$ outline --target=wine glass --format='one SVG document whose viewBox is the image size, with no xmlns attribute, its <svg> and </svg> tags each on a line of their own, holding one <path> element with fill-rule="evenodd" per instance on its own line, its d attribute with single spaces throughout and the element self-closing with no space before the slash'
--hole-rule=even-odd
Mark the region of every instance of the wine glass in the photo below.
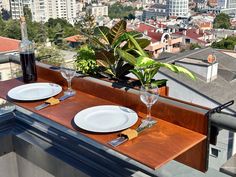
<svg viewBox="0 0 236 177">
<path fill-rule="evenodd" d="M 140 98 L 143 103 L 147 106 L 147 116 L 145 120 L 144 121 L 150 125 L 154 123 L 156 123 L 156 119 L 155 121 L 151 116 L 151 108 L 153 104 L 155 104 L 159 97 L 158 88 L 156 85 L 148 84 L 144 85 L 142 85 L 140 89 Z"/>
<path fill-rule="evenodd" d="M 74 95 L 76 93 L 75 90 L 74 91 L 71 87 L 71 82 L 73 78 L 76 74 L 76 70 L 75 63 L 73 62 L 65 62 L 61 64 L 60 67 L 60 71 L 62 76 L 67 80 L 68 86 L 67 90 L 63 92 L 65 93 L 63 94 L 70 95 Z"/>
</svg>

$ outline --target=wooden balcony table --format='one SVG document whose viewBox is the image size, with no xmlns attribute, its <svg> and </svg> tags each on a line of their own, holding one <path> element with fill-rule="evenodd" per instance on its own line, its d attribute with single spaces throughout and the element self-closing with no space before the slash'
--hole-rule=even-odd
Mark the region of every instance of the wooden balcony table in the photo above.
<svg viewBox="0 0 236 177">
<path fill-rule="evenodd" d="M 207 147 L 208 119 L 206 116 L 207 109 L 199 106 L 183 102 L 166 97 L 161 97 L 157 103 L 153 106 L 152 111 L 153 117 L 159 121 L 154 127 L 146 130 L 136 138 L 121 145 L 114 148 L 108 145 L 107 142 L 117 137 L 119 132 L 102 134 L 103 133 L 93 133 L 85 131 L 77 127 L 73 123 L 73 118 L 78 112 L 89 107 L 100 105 L 120 105 L 128 107 L 132 109 L 138 113 L 139 119 L 137 123 L 131 128 L 136 128 L 140 123 L 141 119 L 145 116 L 146 108 L 144 104 L 140 102 L 138 90 L 128 89 L 113 88 L 111 83 L 88 77 L 82 78 L 78 77 L 73 79 L 72 86 L 76 91 L 76 95 L 60 103 L 60 104 L 37 111 L 33 108 L 44 101 L 24 102 L 17 102 L 7 98 L 7 93 L 11 88 L 24 84 L 20 79 L 16 79 L 0 82 L 0 97 L 13 101 L 17 105 L 62 125 L 74 131 L 77 131 L 95 141 L 137 161 L 153 169 L 157 169 L 171 160 L 176 160 L 204 172 L 207 170 Z M 52 70 L 47 65 L 37 65 L 38 78 L 38 82 L 54 82 L 66 88 L 66 83 L 58 71 Z M 60 93 L 57 97 L 59 97 L 64 93 Z"/>
</svg>

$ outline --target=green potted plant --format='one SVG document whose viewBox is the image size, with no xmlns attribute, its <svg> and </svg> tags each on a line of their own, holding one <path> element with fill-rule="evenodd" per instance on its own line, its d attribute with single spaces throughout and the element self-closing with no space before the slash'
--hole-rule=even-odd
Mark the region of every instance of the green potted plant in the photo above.
<svg viewBox="0 0 236 177">
<path fill-rule="evenodd" d="M 96 62 L 95 53 L 93 49 L 87 45 L 85 44 L 80 47 L 77 53 L 77 57 L 75 61 L 76 63 L 77 71 L 82 72 L 80 73 L 90 75 L 94 75 L 98 74 L 98 66 Z"/>
<path fill-rule="evenodd" d="M 139 39 L 142 35 L 141 33 L 134 31 L 128 32 L 126 28 L 127 25 L 125 20 L 121 20 L 110 29 L 110 28 L 103 26 L 96 27 L 94 30 L 94 35 L 92 36 L 87 35 L 89 34 L 85 34 L 89 39 L 95 52 L 95 55 L 96 61 L 99 67 L 99 73 L 107 77 L 120 80 L 124 79 L 125 75 L 127 75 L 134 66 L 122 59 L 121 56 L 116 53 L 116 48 L 120 48 L 127 51 L 127 52 L 134 47 L 127 37 L 127 33 L 128 34 L 134 38 L 140 43 L 140 47 L 144 49 L 146 47 L 150 44 L 150 41 L 146 39 Z M 125 45 L 121 45 L 124 44 L 125 42 Z"/>
<path fill-rule="evenodd" d="M 96 62 L 98 66 L 96 74 L 100 74 L 104 76 L 118 80 L 120 82 L 124 81 L 126 74 L 133 73 L 137 77 L 140 82 L 139 86 L 147 84 L 155 84 L 159 86 L 166 86 L 166 79 L 160 80 L 155 80 L 154 77 L 161 67 L 165 67 L 176 73 L 184 73 L 189 76 L 193 79 L 195 79 L 194 75 L 186 69 L 182 67 L 170 64 L 158 62 L 152 59 L 144 49 L 150 44 L 150 40 L 142 38 L 142 34 L 138 32 L 134 31 L 126 31 L 126 21 L 122 20 L 119 22 L 110 29 L 110 28 L 103 26 L 96 27 L 94 30 L 94 35 L 92 36 L 85 34 L 84 35 L 88 37 L 93 51 Z M 168 88 L 165 87 L 164 95 L 168 95 L 167 92 Z M 125 81 L 124 83 L 132 84 L 132 88 L 134 82 Z"/>
<path fill-rule="evenodd" d="M 131 49 L 134 51 L 139 55 L 137 58 L 133 55 L 129 53 L 121 48 L 116 48 L 117 53 L 126 61 L 135 67 L 130 71 L 138 78 L 142 85 L 150 84 L 163 85 L 168 80 L 157 80 L 153 79 L 161 67 L 164 67 L 176 73 L 183 73 L 188 76 L 195 81 L 195 77 L 190 71 L 183 67 L 172 64 L 164 63 L 153 60 L 140 46 L 137 40 L 132 37 L 131 35 L 127 34 L 126 34 L 129 39 L 132 43 L 135 48 Z"/>
</svg>

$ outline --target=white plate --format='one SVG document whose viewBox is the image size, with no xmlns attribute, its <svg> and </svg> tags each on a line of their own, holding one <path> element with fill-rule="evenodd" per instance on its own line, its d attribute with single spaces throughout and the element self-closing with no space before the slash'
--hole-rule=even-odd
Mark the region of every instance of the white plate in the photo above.
<svg viewBox="0 0 236 177">
<path fill-rule="evenodd" d="M 102 133 L 113 132 L 119 131 L 130 127 L 136 123 L 138 119 L 138 117 L 136 113 L 132 110 L 128 108 L 120 106 L 117 106 L 105 105 L 103 106 L 97 106 L 88 108 L 81 111 L 76 114 L 74 120 L 75 124 L 79 127 L 85 130 L 93 132 L 98 132 Z"/>
<path fill-rule="evenodd" d="M 44 99 L 54 96 L 58 94 L 62 91 L 62 87 L 60 85 L 52 83 L 30 83 L 32 84 L 27 84 L 16 87 L 12 89 L 8 92 L 8 96 L 13 99 L 23 101 L 32 101 Z"/>
</svg>

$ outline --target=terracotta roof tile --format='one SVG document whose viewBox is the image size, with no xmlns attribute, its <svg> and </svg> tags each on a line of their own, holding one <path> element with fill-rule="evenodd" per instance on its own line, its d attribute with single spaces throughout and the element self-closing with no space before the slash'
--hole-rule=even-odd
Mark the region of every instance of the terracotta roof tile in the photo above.
<svg viewBox="0 0 236 177">
<path fill-rule="evenodd" d="M 75 36 L 71 36 L 64 39 L 69 42 L 73 42 L 84 41 L 85 39 L 86 38 L 80 35 L 73 35 Z"/>
<path fill-rule="evenodd" d="M 199 34 L 196 32 L 196 29 L 187 29 L 186 34 L 186 36 L 195 40 L 198 41 L 203 44 L 207 44 L 208 43 L 203 40 L 199 39 L 200 38 L 204 35 L 201 31 Z M 180 35 L 184 35 L 184 32 L 177 32 L 173 34 Z M 209 35 L 209 33 L 204 33 L 207 35 Z"/>
<path fill-rule="evenodd" d="M 5 37 L 0 36 L 0 52 L 7 52 L 14 51 L 18 51 L 19 47 L 20 40 L 13 39 Z"/>
<path fill-rule="evenodd" d="M 161 36 L 162 38 L 163 33 L 159 33 L 158 31 L 158 33 L 154 32 L 148 32 L 147 35 L 148 36 L 152 38 L 152 42 L 162 41 L 161 40 Z"/>
<path fill-rule="evenodd" d="M 156 29 L 156 28 L 146 24 L 142 23 L 140 23 L 136 30 L 143 33 L 143 32 L 148 31 L 155 31 Z"/>
</svg>

